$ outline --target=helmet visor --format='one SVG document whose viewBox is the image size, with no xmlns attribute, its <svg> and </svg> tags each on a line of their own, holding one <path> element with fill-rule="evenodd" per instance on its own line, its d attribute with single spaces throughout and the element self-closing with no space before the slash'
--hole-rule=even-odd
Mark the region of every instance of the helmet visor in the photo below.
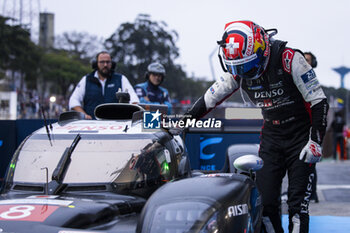
<svg viewBox="0 0 350 233">
<path fill-rule="evenodd" d="M 233 60 L 229 60 L 225 59 L 224 60 L 225 65 L 228 71 L 234 75 L 238 75 L 239 77 L 244 78 L 250 79 L 257 78 L 260 72 L 261 59 L 256 55 L 258 54 L 254 54 L 249 56 L 242 59 Z"/>
</svg>

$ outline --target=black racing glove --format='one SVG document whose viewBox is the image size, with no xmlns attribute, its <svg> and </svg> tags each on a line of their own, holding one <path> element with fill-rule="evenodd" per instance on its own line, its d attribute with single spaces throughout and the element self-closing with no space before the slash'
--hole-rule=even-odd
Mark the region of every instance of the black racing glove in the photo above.
<svg viewBox="0 0 350 233">
<path fill-rule="evenodd" d="M 310 138 L 312 140 L 320 145 L 322 144 L 324 136 L 326 131 L 327 121 L 327 115 L 329 107 L 327 100 L 328 99 L 323 99 L 322 101 L 315 105 L 311 108 L 312 120 L 312 125 Z"/>
</svg>

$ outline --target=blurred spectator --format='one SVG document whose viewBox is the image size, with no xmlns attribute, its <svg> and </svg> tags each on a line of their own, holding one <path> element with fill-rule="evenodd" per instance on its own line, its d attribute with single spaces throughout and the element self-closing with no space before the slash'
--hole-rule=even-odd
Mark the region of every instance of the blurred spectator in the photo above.
<svg viewBox="0 0 350 233">
<path fill-rule="evenodd" d="M 134 87 L 137 94 L 140 100 L 140 103 L 151 104 L 163 104 L 168 106 L 168 114 L 171 114 L 172 110 L 172 106 L 168 92 L 168 90 L 160 86 L 164 80 L 165 76 L 165 68 L 159 62 L 155 62 L 148 65 L 147 71 L 145 75 L 146 82 L 138 84 Z"/>
<path fill-rule="evenodd" d="M 341 112 L 339 111 L 337 112 L 336 112 L 333 120 L 331 124 L 331 126 L 333 130 L 333 159 L 336 160 L 337 160 L 337 146 L 339 142 L 340 150 L 340 159 L 343 160 L 344 158 L 344 130 L 345 122 Z"/>
<path fill-rule="evenodd" d="M 317 66 L 317 60 L 314 54 L 310 52 L 304 52 L 304 56 L 307 62 L 310 64 L 312 68 L 316 68 Z"/>
</svg>

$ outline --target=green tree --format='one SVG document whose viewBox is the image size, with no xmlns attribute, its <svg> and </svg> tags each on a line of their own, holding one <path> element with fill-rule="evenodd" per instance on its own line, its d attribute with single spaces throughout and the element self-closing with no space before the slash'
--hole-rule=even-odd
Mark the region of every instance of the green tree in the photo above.
<svg viewBox="0 0 350 233">
<path fill-rule="evenodd" d="M 74 56 L 83 61 L 89 63 L 92 58 L 99 52 L 103 49 L 103 39 L 98 37 L 99 36 L 91 35 L 86 32 L 78 32 L 74 31 L 72 32 L 64 32 L 63 34 L 59 35 L 55 38 L 55 48 L 61 50 L 67 51 L 69 55 Z"/>
<path fill-rule="evenodd" d="M 5 70 L 11 70 L 20 74 L 21 82 L 21 88 L 26 80 L 30 84 L 35 82 L 40 61 L 41 53 L 40 49 L 31 41 L 29 31 L 25 29 L 20 25 L 10 26 L 7 21 L 14 20 L 9 18 L 0 16 L 0 69 L 4 71 Z M 14 82 L 14 77 L 12 77 L 12 81 Z"/>
<path fill-rule="evenodd" d="M 82 76 L 92 71 L 91 70 L 90 67 L 84 64 L 80 61 L 69 55 L 64 51 L 52 51 L 45 54 L 42 60 L 41 69 L 42 73 L 41 74 L 42 78 L 41 83 L 44 90 L 47 90 L 49 87 L 50 92 L 55 94 L 62 95 L 67 99 L 68 99 L 71 93 L 69 91 L 69 86 L 73 83 L 78 83 Z"/>
<path fill-rule="evenodd" d="M 119 27 L 104 43 L 105 46 L 117 63 L 117 71 L 127 76 L 133 86 L 137 83 L 144 82 L 144 75 L 148 65 L 152 62 L 157 61 L 164 65 L 166 72 L 166 78 L 163 85 L 168 89 L 172 98 L 180 98 L 198 96 L 200 90 L 195 85 L 196 81 L 187 77 L 187 75 L 180 65 L 175 64 L 175 60 L 179 57 L 179 48 L 175 45 L 179 35 L 173 30 L 168 30 L 166 22 L 160 22 L 152 21 L 149 15 L 139 14 L 133 23 L 122 23 Z"/>
</svg>

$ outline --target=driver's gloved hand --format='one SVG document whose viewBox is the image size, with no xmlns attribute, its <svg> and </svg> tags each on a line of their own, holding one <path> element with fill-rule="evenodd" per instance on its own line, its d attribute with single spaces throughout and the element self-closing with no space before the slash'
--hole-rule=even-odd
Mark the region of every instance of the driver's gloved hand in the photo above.
<svg viewBox="0 0 350 233">
<path fill-rule="evenodd" d="M 322 148 L 319 144 L 315 142 L 311 139 L 309 139 L 308 143 L 305 145 L 300 154 L 299 159 L 305 162 L 306 163 L 316 163 L 320 161 L 322 157 Z"/>
</svg>

